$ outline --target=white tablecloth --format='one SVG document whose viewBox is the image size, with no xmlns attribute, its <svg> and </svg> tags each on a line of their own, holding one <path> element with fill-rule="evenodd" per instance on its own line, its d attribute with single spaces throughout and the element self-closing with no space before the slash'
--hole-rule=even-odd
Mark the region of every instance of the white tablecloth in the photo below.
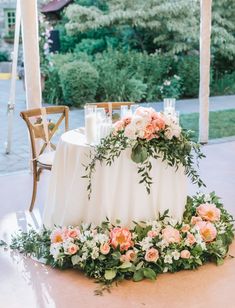
<svg viewBox="0 0 235 308">
<path fill-rule="evenodd" d="M 90 147 L 85 144 L 85 139 L 84 135 L 75 130 L 63 134 L 57 147 L 55 158 L 51 174 L 48 193 L 43 218 L 43 222 L 46 227 L 52 227 L 56 225 L 64 226 L 81 224 L 79 223 L 83 222 L 99 224 L 108 217 L 112 223 L 117 219 L 121 219 L 121 224 L 125 226 L 130 226 L 133 220 L 137 221 L 154 219 L 168 208 L 171 215 L 178 220 L 181 220 L 186 202 L 187 190 L 187 179 L 184 173 L 184 168 L 180 167 L 177 172 L 171 167 L 159 160 L 153 160 L 151 174 L 153 178 L 153 183 L 151 187 L 151 194 L 147 194 L 145 186 L 138 183 L 140 178 L 137 172 L 137 165 L 130 158 L 130 150 L 123 151 L 120 157 L 116 159 L 112 166 L 101 165 L 97 162 L 96 170 L 92 179 L 92 192 L 91 199 L 88 201 L 87 184 L 87 180 L 81 177 L 86 174 L 83 164 L 89 163 L 89 157 Z"/>
</svg>

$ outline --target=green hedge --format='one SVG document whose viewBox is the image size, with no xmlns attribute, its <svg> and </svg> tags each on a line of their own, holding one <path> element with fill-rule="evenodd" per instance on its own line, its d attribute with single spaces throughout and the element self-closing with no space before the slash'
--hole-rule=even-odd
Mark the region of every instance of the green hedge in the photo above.
<svg viewBox="0 0 235 308">
<path fill-rule="evenodd" d="M 177 57 L 156 53 L 150 55 L 134 51 L 129 51 L 108 49 L 102 53 L 98 53 L 94 55 L 78 52 L 54 55 L 51 60 L 54 65 L 48 69 L 45 89 L 43 94 L 46 102 L 57 104 L 65 104 L 77 106 L 90 101 L 158 101 L 168 96 L 179 98 L 198 97 L 199 87 L 199 56 L 191 55 Z M 211 94 L 231 94 L 235 93 L 235 74 L 227 74 L 220 76 L 213 81 L 211 72 Z"/>
<path fill-rule="evenodd" d="M 64 99 L 67 104 L 75 106 L 79 106 L 85 103 L 95 101 L 95 95 L 97 90 L 98 84 L 99 75 L 97 71 L 90 63 L 76 60 L 75 61 L 62 65 L 59 71 L 59 75 L 63 93 Z"/>
</svg>

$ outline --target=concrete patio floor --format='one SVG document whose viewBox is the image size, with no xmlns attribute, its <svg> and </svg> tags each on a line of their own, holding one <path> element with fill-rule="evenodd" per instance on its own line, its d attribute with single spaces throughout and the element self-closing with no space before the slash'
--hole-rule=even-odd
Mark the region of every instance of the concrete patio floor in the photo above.
<svg viewBox="0 0 235 308">
<path fill-rule="evenodd" d="M 224 307 L 231 308 L 235 307 L 235 294 L 234 290 L 235 280 L 235 259 L 228 258 L 223 266 L 216 266 L 212 264 L 205 265 L 196 271 L 184 271 L 174 274 L 168 274 L 160 275 L 156 282 L 147 281 L 136 283 L 125 281 L 117 287 L 113 287 L 111 294 L 106 294 L 102 297 L 94 296 L 93 292 L 97 286 L 92 280 L 75 271 L 60 271 L 48 267 L 12 251 L 4 251 L 1 247 L 0 252 L 0 271 L 1 275 L 0 286 L 0 307 L 19 308 L 40 308 L 89 307 L 136 308 L 140 307 L 175 308 L 217 308 Z M 45 173 L 41 179 L 34 212 L 30 214 L 27 210 L 31 196 L 31 175 L 26 172 L 4 176 L 0 176 L 0 194 L 1 198 L 0 217 L 0 238 L 9 241 L 11 234 L 20 228 L 26 229 L 28 223 L 37 227 L 41 224 L 41 217 L 50 173 Z M 207 185 L 207 192 L 214 190 L 222 199 L 226 208 L 235 216 L 235 165 L 234 161 L 235 141 L 226 143 L 212 144 L 203 147 L 207 157 L 200 164 L 200 174 Z M 197 189 L 190 184 L 189 189 L 190 194 L 194 193 Z M 235 241 L 230 250 L 230 254 L 235 255 Z"/>
</svg>

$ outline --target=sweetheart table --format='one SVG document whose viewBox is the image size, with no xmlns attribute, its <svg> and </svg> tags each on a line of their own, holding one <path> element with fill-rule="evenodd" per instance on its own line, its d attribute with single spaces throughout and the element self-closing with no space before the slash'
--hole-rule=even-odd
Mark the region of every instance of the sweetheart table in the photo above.
<svg viewBox="0 0 235 308">
<path fill-rule="evenodd" d="M 128 149 L 122 152 L 119 158 L 117 158 L 111 166 L 102 165 L 98 162 L 96 166 L 96 170 L 92 178 L 92 192 L 90 201 L 87 190 L 88 180 L 81 177 L 85 175 L 85 167 L 90 161 L 89 155 L 93 148 L 86 144 L 85 136 L 78 130 L 74 130 L 64 133 L 61 137 L 55 155 L 43 217 L 43 222 L 46 227 L 50 228 L 55 225 L 60 226 L 77 225 L 83 222 L 90 223 L 99 224 L 107 218 L 114 223 L 118 218 L 121 222 L 122 226 L 130 226 L 133 221 L 152 220 L 169 208 L 169 214 L 178 220 L 181 220 L 186 202 L 187 194 L 187 179 L 183 167 L 179 167 L 177 171 L 159 159 L 152 161 L 152 167 L 151 174 L 153 181 L 150 194 L 147 193 L 144 185 L 139 183 L 140 178 L 137 172 L 137 165 L 130 159 L 131 151 Z"/>
</svg>

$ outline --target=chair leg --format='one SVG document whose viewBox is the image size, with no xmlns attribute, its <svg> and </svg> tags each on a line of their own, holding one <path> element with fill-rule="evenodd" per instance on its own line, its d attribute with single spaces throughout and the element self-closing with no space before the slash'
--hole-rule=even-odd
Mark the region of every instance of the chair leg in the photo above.
<svg viewBox="0 0 235 308">
<path fill-rule="evenodd" d="M 33 176 L 33 189 L 31 203 L 29 211 L 32 212 L 34 205 L 36 197 L 37 189 L 37 168 L 36 171 L 34 167 Z"/>
</svg>

